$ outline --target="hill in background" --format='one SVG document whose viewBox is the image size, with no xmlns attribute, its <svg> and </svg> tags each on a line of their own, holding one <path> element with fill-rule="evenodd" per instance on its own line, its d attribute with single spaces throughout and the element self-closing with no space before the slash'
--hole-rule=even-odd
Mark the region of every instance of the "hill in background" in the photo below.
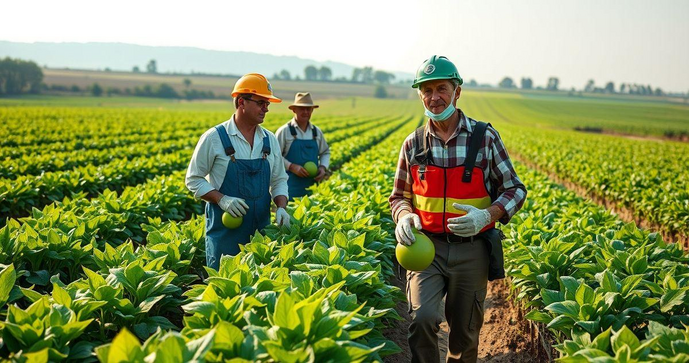
<svg viewBox="0 0 689 363">
<path fill-rule="evenodd" d="M 158 73 L 194 73 L 237 75 L 253 72 L 261 73 L 269 77 L 285 69 L 294 76 L 298 75 L 303 78 L 305 66 L 312 65 L 318 67 L 325 66 L 331 69 L 333 78 L 344 77 L 350 79 L 356 67 L 342 63 L 329 61 L 323 62 L 291 56 L 278 56 L 246 52 L 208 50 L 190 47 L 159 47 L 117 43 L 49 43 L 45 42 L 27 43 L 0 41 L 0 57 L 10 57 L 31 60 L 42 66 L 54 68 L 90 69 L 95 70 L 108 68 L 121 71 L 130 71 L 136 65 L 143 71 L 151 58 L 156 60 Z M 395 81 L 413 79 L 413 73 L 385 71 L 395 74 Z"/>
</svg>

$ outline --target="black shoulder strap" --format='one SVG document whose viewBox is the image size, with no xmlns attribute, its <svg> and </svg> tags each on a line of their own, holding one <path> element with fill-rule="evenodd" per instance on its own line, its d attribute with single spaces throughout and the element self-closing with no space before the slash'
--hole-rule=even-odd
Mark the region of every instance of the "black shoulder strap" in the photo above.
<svg viewBox="0 0 689 363">
<path fill-rule="evenodd" d="M 296 130 L 292 125 L 288 125 L 290 132 L 291 135 L 296 138 L 297 134 Z"/>
<path fill-rule="evenodd" d="M 464 173 L 462 179 L 463 183 L 470 183 L 472 178 L 473 171 L 475 164 L 478 152 L 482 145 L 482 141 L 484 140 L 485 134 L 488 124 L 484 122 L 477 121 L 472 134 L 464 165 L 465 167 Z"/>
<path fill-rule="evenodd" d="M 315 126 L 314 125 L 310 125 L 312 126 L 312 135 L 314 140 L 318 139 L 317 138 L 317 130 Z"/>
<path fill-rule="evenodd" d="M 425 134 L 425 126 L 416 128 L 413 141 L 412 146 L 415 153 L 414 158 L 419 164 L 423 165 L 427 165 L 432 158 L 431 152 L 428 146 L 428 142 L 427 138 Z"/>
</svg>

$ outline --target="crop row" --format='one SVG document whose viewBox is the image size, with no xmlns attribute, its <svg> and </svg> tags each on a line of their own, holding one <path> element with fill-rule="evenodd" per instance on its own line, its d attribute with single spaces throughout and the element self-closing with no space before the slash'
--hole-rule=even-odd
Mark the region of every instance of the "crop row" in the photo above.
<svg viewBox="0 0 689 363">
<path fill-rule="evenodd" d="M 117 244 L 129 238 L 139 242 L 143 240 L 144 234 L 138 226 L 148 218 L 159 216 L 165 219 L 181 219 L 190 214 L 200 213 L 200 209 L 184 186 L 184 171 L 176 171 L 168 177 L 159 176 L 142 184 L 124 188 L 121 194 L 107 190 L 92 199 L 87 199 L 85 193 L 70 193 L 70 197 L 45 207 L 42 211 L 34 210 L 21 226 L 12 220 L 8 225 L 9 241 L 12 247 L 6 247 L 6 252 L 24 245 L 30 240 L 29 236 L 45 242 L 51 239 L 46 235 L 35 235 L 35 231 L 44 230 L 49 227 L 57 228 L 60 239 L 68 238 L 71 230 L 84 230 L 89 241 L 92 236 L 98 245 L 102 246 L 105 241 Z M 340 153 L 333 154 L 332 162 L 338 165 L 345 163 L 366 145 L 373 146 L 389 132 L 387 128 L 382 131 L 356 137 L 358 142 L 348 143 L 352 149 L 339 148 Z M 44 269 L 37 266 L 32 266 L 33 274 Z M 65 265 L 77 265 L 67 258 Z M 396 129 L 403 124 L 399 122 L 391 125 Z M 0 263 L 8 263 L 12 260 L 0 259 Z"/>
<path fill-rule="evenodd" d="M 60 152 L 96 149 L 100 150 L 168 138 L 167 134 L 173 133 L 185 135 L 194 134 L 209 128 L 231 116 L 231 112 L 218 112 L 139 110 L 67 108 L 20 107 L 0 109 L 0 117 L 6 126 L 0 133 L 0 159 L 21 157 L 27 155 L 33 156 Z M 358 123 L 386 116 L 385 112 L 378 112 L 367 116 L 329 115 L 317 118 L 318 126 L 332 123 L 338 125 L 335 129 L 339 127 L 354 126 Z M 267 113 L 264 127 L 275 129 L 292 117 L 291 113 Z M 399 113 L 391 106 L 387 115 Z"/>
<path fill-rule="evenodd" d="M 88 165 L 64 172 L 45 173 L 37 177 L 27 176 L 13 180 L 0 182 L 0 216 L 12 216 L 16 217 L 25 215 L 34 207 L 38 208 L 71 195 L 83 192 L 90 196 L 94 196 L 105 189 L 120 190 L 127 186 L 137 184 L 160 175 L 167 175 L 175 171 L 185 168 L 188 164 L 192 147 L 187 147 L 171 153 L 131 159 L 121 158 L 99 166 Z M 347 144 L 339 147 L 337 142 L 330 146 L 335 150 L 343 151 L 338 158 L 333 159 L 334 166 L 347 160 L 352 153 L 368 147 L 402 124 L 398 121 L 383 126 L 373 131 L 369 131 L 367 125 L 359 126 L 359 134 L 352 136 L 349 129 L 342 129 L 329 135 L 334 138 L 338 138 L 338 133 L 350 136 L 345 140 L 340 141 Z"/>
<path fill-rule="evenodd" d="M 573 193 L 547 179 L 544 175 L 519 165 L 517 171 L 529 188 L 529 197 L 522 211 L 503 229 L 509 238 L 505 242 L 506 270 L 516 291 L 516 297 L 529 311 L 525 318 L 545 324 L 554 334 L 560 344 L 556 348 L 563 353 L 562 361 L 571 362 L 585 361 L 601 357 L 601 361 L 627 361 L 631 358 L 640 361 L 673 359 L 678 354 L 682 362 L 688 358 L 689 332 L 682 324 L 689 325 L 689 256 L 676 244 L 665 243 L 660 235 L 639 229 L 634 223 L 625 224 L 614 215 L 599 206 L 578 197 Z"/>
<path fill-rule="evenodd" d="M 4 142 L 6 145 L 0 147 L 0 158 L 6 159 L 26 156 L 49 155 L 58 152 L 79 152 L 85 150 L 107 150 L 116 147 L 141 144 L 188 136 L 210 128 L 221 120 L 229 118 L 231 114 L 214 112 L 195 112 L 132 110 L 126 112 L 113 114 L 111 110 L 90 111 L 85 115 L 74 115 L 74 109 L 66 109 L 50 110 L 51 116 L 28 122 L 20 116 L 27 112 L 24 107 L 10 111 L 16 115 L 8 121 L 7 130 L 10 134 Z M 283 113 L 271 114 L 267 115 L 264 127 L 274 130 L 291 117 Z M 342 126 L 368 120 L 372 118 L 340 117 L 329 117 L 322 120 L 324 124 L 331 123 Z M 91 132 L 94 127 L 98 127 L 98 132 Z"/>
<path fill-rule="evenodd" d="M 13 149 L 30 153 L 43 150 L 51 151 L 68 150 L 76 141 L 80 141 L 85 145 L 76 145 L 82 147 L 93 142 L 102 142 L 112 139 L 144 139 L 151 138 L 162 131 L 183 130 L 190 132 L 206 129 L 224 118 L 228 117 L 228 113 L 216 112 L 168 111 L 125 109 L 73 108 L 18 107 L 16 108 L 0 108 L 0 118 L 5 121 L 6 127 L 0 132 L 2 151 Z"/>
<path fill-rule="evenodd" d="M 89 165 L 95 166 L 121 159 L 131 159 L 142 156 L 150 157 L 159 154 L 166 154 L 184 148 L 193 147 L 198 140 L 198 135 L 192 133 L 188 130 L 177 130 L 173 133 L 159 135 L 154 139 L 143 139 L 139 142 L 122 146 L 103 148 L 91 148 L 83 150 L 73 150 L 53 153 L 35 154 L 27 154 L 0 162 L 0 177 L 14 180 L 21 176 L 37 175 L 48 172 L 64 171 Z M 376 124 L 384 117 L 376 117 L 352 120 L 343 120 L 330 118 L 325 120 L 321 129 L 327 133 L 346 128 L 351 130 L 367 124 Z M 265 126 L 274 131 L 279 125 L 274 122 Z M 111 143 L 120 143 L 123 139 L 118 137 L 110 138 Z"/>
<path fill-rule="evenodd" d="M 528 133 L 505 126 L 503 133 L 510 143 L 511 149 L 540 168 L 559 177 L 572 182 L 592 194 L 632 211 L 636 216 L 644 219 L 658 226 L 664 231 L 689 237 L 689 153 L 689 145 L 680 143 L 631 140 L 603 135 L 584 135 L 558 131 L 534 129 Z"/>
<path fill-rule="evenodd" d="M 0 271 L 2 282 L 19 279 L 21 287 L 10 289 L 5 300 L 0 288 L 0 306 L 10 300 L 5 322 L 0 324 L 5 345 L 3 355 L 18 359 L 92 359 L 94 347 L 111 339 L 117 330 L 126 328 L 108 345 L 95 349 L 101 361 L 137 360 L 154 353 L 172 361 L 188 361 L 196 357 L 211 361 L 240 357 L 240 361 L 273 360 L 305 361 L 313 358 L 355 361 L 368 360 L 398 351 L 379 334 L 383 319 L 396 318 L 393 308 L 400 290 L 383 283 L 383 277 L 391 273 L 391 263 L 378 263 L 377 256 L 388 255 L 394 243 L 387 230 L 373 223 L 389 212 L 357 197 L 357 190 L 342 189 L 341 180 L 334 178 L 327 183 L 344 198 L 336 198 L 331 194 L 302 200 L 300 206 L 323 203 L 327 213 L 314 221 L 295 211 L 294 227 L 286 237 L 273 228 L 267 231 L 278 238 L 256 236 L 236 258 L 223 258 L 219 272 L 207 271 L 210 276 L 201 284 L 188 286 L 198 278 L 193 273 L 203 262 L 203 225 L 201 217 L 182 223 L 165 223 L 152 218 L 138 230 L 147 231 L 145 247 L 126 242 L 116 247 L 106 244 L 99 246 L 91 237 L 92 250 L 83 252 L 83 271 L 69 279 L 64 271 L 53 276 L 44 292 L 27 288 L 26 270 L 15 271 L 11 264 Z M 391 183 L 391 174 L 385 178 L 375 175 L 376 168 L 362 168 L 362 160 L 376 160 L 394 147 L 381 143 L 375 150 L 359 158 L 352 170 L 358 170 L 369 180 L 358 185 L 378 192 L 377 199 L 386 199 L 376 181 Z M 47 240 L 33 236 L 30 240 L 45 242 L 44 248 L 63 246 L 50 232 L 66 235 L 64 230 L 46 226 L 37 230 L 48 230 Z M 58 218 L 69 213 L 51 212 L 52 206 L 36 215 L 37 219 Z M 129 331 L 144 339 L 159 327 L 165 329 L 150 337 L 143 347 Z M 73 254 L 74 250 L 68 253 L 47 253 L 48 259 Z M 20 227 L 12 221 L 0 234 L 6 236 L 11 228 Z M 15 304 L 19 301 L 28 301 L 32 304 L 24 310 Z M 87 233 L 85 227 L 70 229 L 71 234 Z M 401 130 L 395 142 L 399 143 L 410 130 Z M 342 203 L 337 209 L 328 204 L 335 199 Z M 181 324 L 182 332 L 165 332 Z M 25 260 L 16 256 L 8 259 L 18 264 Z"/>
</svg>

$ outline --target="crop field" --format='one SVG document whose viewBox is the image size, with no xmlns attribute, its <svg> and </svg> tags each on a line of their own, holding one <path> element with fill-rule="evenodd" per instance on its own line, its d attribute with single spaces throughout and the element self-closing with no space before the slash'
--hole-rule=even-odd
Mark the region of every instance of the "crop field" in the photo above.
<svg viewBox="0 0 689 363">
<path fill-rule="evenodd" d="M 218 272 L 205 267 L 203 204 L 184 187 L 184 175 L 199 135 L 233 115 L 231 103 L 182 103 L 149 99 L 38 97 L 0 100 L 0 286 L 0 360 L 23 362 L 69 361 L 232 362 L 326 362 L 393 361 L 406 349 L 387 333 L 404 319 L 397 306 L 406 297 L 396 282 L 394 225 L 388 204 L 400 146 L 407 135 L 424 122 L 422 105 L 416 100 L 330 99 L 322 102 L 311 120 L 323 130 L 330 146 L 332 177 L 312 188 L 313 194 L 290 203 L 288 209 L 293 218 L 291 229 L 270 226 L 255 235 L 237 256 L 222 259 Z M 566 362 L 689 361 L 689 143 L 677 141 L 673 136 L 689 132 L 689 106 L 662 102 L 597 99 L 466 90 L 458 104 L 471 117 L 492 123 L 500 133 L 529 193 L 524 207 L 503 230 L 509 296 L 535 330 L 522 332 L 555 359 Z M 285 104 L 272 105 L 263 126 L 274 131 L 292 117 Z M 598 128 L 596 133 L 575 130 Z"/>
</svg>

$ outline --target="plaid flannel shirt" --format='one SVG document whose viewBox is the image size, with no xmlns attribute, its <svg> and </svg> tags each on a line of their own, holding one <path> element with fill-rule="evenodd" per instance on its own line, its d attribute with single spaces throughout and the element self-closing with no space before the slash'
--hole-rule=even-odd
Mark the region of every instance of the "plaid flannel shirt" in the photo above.
<svg viewBox="0 0 689 363">
<path fill-rule="evenodd" d="M 486 188 L 490 192 L 497 187 L 497 198 L 492 204 L 503 210 L 505 214 L 499 221 L 504 224 L 508 223 L 514 214 L 523 206 L 527 192 L 525 187 L 518 177 L 503 143 L 495 129 L 489 126 L 486 131 L 482 146 L 477 155 L 476 162 L 483 171 Z M 424 132 L 425 136 L 431 135 L 429 144 L 435 166 L 450 167 L 460 166 L 464 163 L 472 131 L 475 127 L 477 121 L 467 117 L 460 109 L 460 119 L 457 129 L 445 144 L 430 126 L 430 122 L 426 123 Z M 412 159 L 414 132 L 405 139 L 401 149 L 392 193 L 389 199 L 393 218 L 396 223 L 402 211 L 412 212 L 412 186 L 413 182 L 409 162 Z"/>
</svg>

